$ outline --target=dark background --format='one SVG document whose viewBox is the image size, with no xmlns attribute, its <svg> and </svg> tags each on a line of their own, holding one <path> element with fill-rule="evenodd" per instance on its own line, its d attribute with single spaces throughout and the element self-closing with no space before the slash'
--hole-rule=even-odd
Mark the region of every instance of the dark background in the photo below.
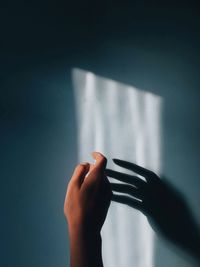
<svg viewBox="0 0 200 267">
<path fill-rule="evenodd" d="M 68 179 L 77 161 L 76 126 L 71 71 L 73 67 L 91 71 L 96 74 L 158 94 L 163 98 L 163 172 L 174 185 L 180 189 L 187 199 L 196 218 L 200 222 L 199 170 L 200 148 L 200 125 L 199 121 L 200 109 L 199 71 L 200 63 L 200 25 L 198 1 L 165 1 L 72 1 L 8 1 L 1 4 L 0 23 L 1 27 L 0 38 L 0 73 L 1 77 L 0 98 L 1 204 L 1 260 L 1 266 L 10 267 L 66 266 L 69 258 L 66 224 L 63 214 L 63 203 Z M 189 266 L 178 252 L 158 236 L 155 247 L 155 266 Z"/>
</svg>

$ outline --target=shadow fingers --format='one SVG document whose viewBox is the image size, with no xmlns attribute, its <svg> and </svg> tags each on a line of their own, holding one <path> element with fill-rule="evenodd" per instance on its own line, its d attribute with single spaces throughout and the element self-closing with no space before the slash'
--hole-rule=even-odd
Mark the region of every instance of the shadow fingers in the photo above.
<svg viewBox="0 0 200 267">
<path fill-rule="evenodd" d="M 113 194 L 111 198 L 112 201 L 123 204 L 127 205 L 138 210 L 143 212 L 143 207 L 142 202 L 133 198 L 127 196 L 121 195 L 119 195 Z"/>
<path fill-rule="evenodd" d="M 158 178 L 156 174 L 150 170 L 147 169 L 138 165 L 137 164 L 122 160 L 118 159 L 113 159 L 114 163 L 121 167 L 125 168 L 134 172 L 144 177 L 148 180 L 149 179 L 156 179 Z"/>
<path fill-rule="evenodd" d="M 131 175 L 123 173 L 109 169 L 106 169 L 105 171 L 106 175 L 112 178 L 114 178 L 118 180 L 132 185 L 136 187 L 144 187 L 147 183 L 143 180 L 136 176 Z"/>
<path fill-rule="evenodd" d="M 135 198 L 142 200 L 142 195 L 140 191 L 136 188 L 131 185 L 127 184 L 111 183 L 110 183 L 112 190 L 120 193 L 128 194 Z"/>
</svg>

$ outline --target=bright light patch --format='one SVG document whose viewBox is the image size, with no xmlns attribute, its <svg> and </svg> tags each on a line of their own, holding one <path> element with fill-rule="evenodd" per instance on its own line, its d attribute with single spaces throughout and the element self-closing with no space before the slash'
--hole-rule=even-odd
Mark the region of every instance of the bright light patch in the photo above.
<svg viewBox="0 0 200 267">
<path fill-rule="evenodd" d="M 99 151 L 106 155 L 108 159 L 108 167 L 113 169 L 120 170 L 120 168 L 113 164 L 111 159 L 114 157 L 137 163 L 158 173 L 160 172 L 161 146 L 161 106 L 162 102 L 160 97 L 151 93 L 101 77 L 97 76 L 92 73 L 78 69 L 73 69 L 73 78 L 77 118 L 78 136 L 78 151 L 79 161 L 91 161 L 91 151 Z M 102 230 L 103 248 L 103 259 L 105 267 L 128 267 L 132 266 L 141 267 L 153 267 L 154 241 L 154 235 L 145 217 L 138 211 L 124 205 L 112 202 L 108 214 L 107 218 Z"/>
</svg>

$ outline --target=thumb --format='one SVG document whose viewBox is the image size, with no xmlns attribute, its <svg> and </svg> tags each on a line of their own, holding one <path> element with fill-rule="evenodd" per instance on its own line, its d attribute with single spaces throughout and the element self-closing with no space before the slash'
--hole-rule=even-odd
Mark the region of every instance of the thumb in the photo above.
<svg viewBox="0 0 200 267">
<path fill-rule="evenodd" d="M 93 151 L 92 156 L 95 160 L 96 161 L 94 165 L 94 168 L 99 170 L 103 170 L 101 171 L 105 170 L 107 162 L 107 160 L 105 156 L 99 152 L 94 152 Z"/>
<path fill-rule="evenodd" d="M 89 173 L 89 177 L 87 177 L 91 180 L 95 180 L 95 181 L 104 174 L 104 171 L 106 167 L 107 161 L 107 160 L 101 153 L 97 152 L 93 152 L 92 155 L 92 156 L 95 160 L 95 163 L 92 165 L 91 166 L 90 172 Z M 100 173 L 100 177 L 99 175 Z"/>
</svg>

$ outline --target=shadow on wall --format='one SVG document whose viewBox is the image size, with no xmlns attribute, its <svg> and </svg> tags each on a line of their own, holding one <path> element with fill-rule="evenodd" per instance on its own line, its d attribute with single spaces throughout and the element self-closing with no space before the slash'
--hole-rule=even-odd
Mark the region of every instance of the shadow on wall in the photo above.
<svg viewBox="0 0 200 267">
<path fill-rule="evenodd" d="M 137 176 L 119 172 L 109 169 L 106 170 L 106 175 L 124 183 L 122 184 L 111 182 L 113 192 L 115 192 L 113 195 L 112 200 L 140 210 L 147 218 L 150 224 L 155 231 L 155 232 L 160 233 L 168 240 L 187 252 L 200 265 L 200 231 L 197 224 L 194 219 L 192 213 L 183 196 L 169 183 L 164 176 L 162 180 L 153 172 L 149 170 L 132 163 L 118 159 L 112 159 L 119 166 L 132 171 L 138 175 L 142 176 L 146 179 L 144 180 Z M 121 195 L 115 193 L 122 193 Z"/>
<path fill-rule="evenodd" d="M 159 96 L 143 90 L 104 77 L 98 76 L 91 72 L 80 69 L 73 69 L 72 72 L 77 120 L 77 135 L 78 153 L 79 161 L 89 161 L 88 155 L 93 151 L 99 151 L 106 155 L 108 159 L 115 155 L 132 161 L 149 168 L 153 169 L 156 173 L 160 173 L 161 145 L 161 136 L 162 98 Z M 113 204 L 109 209 L 108 215 L 102 231 L 103 245 L 102 251 L 103 255 L 104 266 L 114 267 L 117 266 L 122 267 L 126 266 L 149 267 L 154 267 L 154 234 L 145 217 L 137 211 L 132 211 L 119 205 Z M 112 168 L 115 166 L 108 166 Z"/>
<path fill-rule="evenodd" d="M 156 233 L 160 233 L 170 242 L 180 248 L 199 264 L 200 262 L 200 234 L 197 223 L 193 217 L 193 215 L 183 196 L 169 183 L 166 177 L 159 178 L 156 173 L 160 174 L 160 161 L 161 155 L 160 148 L 161 144 L 160 140 L 161 116 L 161 98 L 155 95 L 121 83 L 101 77 L 89 72 L 78 69 L 73 69 L 73 76 L 79 132 L 78 144 L 80 155 L 80 160 L 85 160 L 90 151 L 95 150 L 101 151 L 110 159 L 112 155 L 126 159 L 153 170 L 155 172 L 150 171 L 132 163 L 125 161 L 114 159 L 114 163 L 144 177 L 146 179 L 137 176 L 119 172 L 115 170 L 107 169 L 107 176 L 118 180 L 124 183 L 116 183 L 112 181 L 112 188 L 115 193 L 112 200 L 129 206 L 135 208 L 143 213 Z M 149 251 L 153 252 L 154 241 L 151 234 L 148 229 L 139 216 L 135 213 L 131 215 L 130 210 L 122 209 L 118 204 L 111 207 L 107 220 L 107 228 L 104 237 L 108 238 L 105 251 L 105 260 L 106 266 L 129 266 L 134 263 L 138 266 L 155 266 L 150 261 L 152 254 L 149 258 L 145 256 Z M 110 259 L 110 255 L 106 254 L 109 249 L 111 254 L 116 255 L 116 259 Z M 116 244 L 120 239 L 120 249 Z M 145 246 L 149 241 L 149 247 Z M 150 265 L 144 265 L 146 261 Z M 144 257 L 148 259 L 143 262 Z M 114 164 L 111 168 L 115 169 Z"/>
</svg>

